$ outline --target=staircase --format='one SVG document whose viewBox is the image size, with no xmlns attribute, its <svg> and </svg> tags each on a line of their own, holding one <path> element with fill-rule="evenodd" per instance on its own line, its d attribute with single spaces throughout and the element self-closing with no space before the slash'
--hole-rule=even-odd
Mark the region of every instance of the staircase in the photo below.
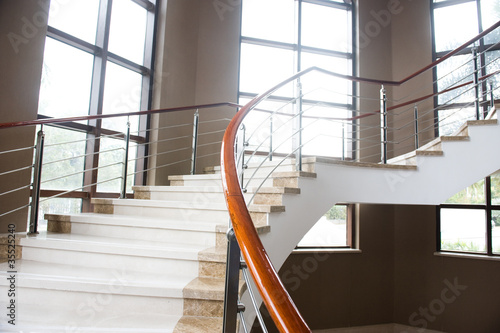
<svg viewBox="0 0 500 333">
<path fill-rule="evenodd" d="M 206 170 L 205 174 L 190 176 L 170 176 L 171 185 L 154 187 L 142 186 L 134 187 L 134 199 L 94 199 L 95 214 L 47 215 L 49 232 L 21 239 L 22 259 L 16 262 L 17 319 L 15 327 L 0 321 L 0 332 L 34 331 L 39 332 L 204 332 L 221 332 L 226 250 L 225 234 L 229 219 L 222 192 L 218 166 Z M 439 204 L 458 191 L 500 168 L 500 155 L 487 147 L 500 141 L 500 126 L 496 120 L 470 121 L 452 136 L 441 137 L 412 153 L 390 160 L 388 165 L 327 160 L 319 158 L 305 158 L 303 172 L 294 171 L 294 161 L 270 162 L 264 166 L 269 171 L 276 167 L 271 178 L 267 179 L 249 208 L 254 222 L 275 266 L 279 268 L 300 239 L 335 202 L 414 204 Z M 256 171 L 251 164 L 245 172 L 246 180 L 251 178 L 246 195 L 249 199 L 265 177 L 265 170 Z M 0 267 L 0 293 L 7 295 L 8 264 L 2 263 Z M 6 305 L 4 296 L 1 305 Z"/>
</svg>

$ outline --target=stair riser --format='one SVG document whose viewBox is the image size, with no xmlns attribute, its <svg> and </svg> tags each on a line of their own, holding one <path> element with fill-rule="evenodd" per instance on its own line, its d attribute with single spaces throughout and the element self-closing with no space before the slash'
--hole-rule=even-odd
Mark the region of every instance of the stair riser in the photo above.
<svg viewBox="0 0 500 333">
<path fill-rule="evenodd" d="M 176 181 L 172 181 L 171 184 L 173 186 L 198 186 L 202 187 L 206 186 L 210 186 L 210 184 L 211 180 L 207 180 L 191 178 L 188 178 L 178 182 Z M 245 186 L 249 188 L 260 186 L 260 185 L 263 180 L 262 178 L 255 178 L 251 180 L 248 186 L 247 185 L 249 177 L 247 177 L 244 181 Z M 272 179 L 269 179 L 265 181 L 263 186 L 267 187 L 272 186 Z"/>
<path fill-rule="evenodd" d="M 214 203 L 208 200 L 201 202 L 197 205 L 196 209 L 179 208 L 169 207 L 152 207 L 136 206 L 114 205 L 114 214 L 125 215 L 139 215 L 144 217 L 176 219 L 182 221 L 213 222 L 220 223 L 222 224 L 227 222 L 229 216 L 226 210 L 210 210 L 211 206 Z"/>
<path fill-rule="evenodd" d="M 200 262 L 199 271 L 199 276 L 201 277 L 218 278 L 223 278 L 225 277 L 226 267 L 226 263 L 218 262 Z"/>
<path fill-rule="evenodd" d="M 132 315 L 136 317 L 154 315 L 182 315 L 183 309 L 183 298 L 173 298 L 123 295 L 119 292 L 124 289 L 120 281 L 106 286 L 97 292 L 86 292 L 66 291 L 50 289 L 17 287 L 17 297 L 16 302 L 19 306 L 19 314 L 26 313 L 26 309 L 32 308 L 35 310 L 30 312 L 30 322 L 34 320 L 48 324 L 55 323 L 61 325 L 91 327 L 100 327 L 111 318 L 121 317 L 125 320 Z M 24 316 L 18 314 L 17 324 L 22 324 Z M 0 291 L 3 295 L 7 295 L 7 288 L 2 286 Z M 60 322 L 63 317 L 66 322 Z"/>
<path fill-rule="evenodd" d="M 91 224 L 72 222 L 71 225 L 71 232 L 75 234 L 101 236 L 116 238 L 137 240 L 160 241 L 166 243 L 178 243 L 198 245 L 205 245 L 208 247 L 215 246 L 216 238 L 215 232 L 192 231 L 150 228 L 142 228 L 122 226 Z"/>
<path fill-rule="evenodd" d="M 192 202 L 197 202 L 207 200 L 211 202 L 218 203 L 224 203 L 225 201 L 224 195 L 221 187 L 219 192 L 204 191 L 196 192 L 191 192 L 173 191 L 155 192 L 151 192 L 150 196 L 151 200 L 175 201 Z"/>
<path fill-rule="evenodd" d="M 174 276 L 196 276 L 198 272 L 198 262 L 193 260 L 169 259 L 162 258 L 140 257 L 135 256 L 85 252 L 61 250 L 57 249 L 25 247 L 23 250 L 23 259 L 49 263 L 72 265 L 88 267 L 118 269 L 125 267 L 130 270 L 157 273 L 163 273 Z"/>
<path fill-rule="evenodd" d="M 184 299 L 184 315 L 189 316 L 219 317 L 223 317 L 223 301 L 204 300 L 196 299 Z"/>
</svg>

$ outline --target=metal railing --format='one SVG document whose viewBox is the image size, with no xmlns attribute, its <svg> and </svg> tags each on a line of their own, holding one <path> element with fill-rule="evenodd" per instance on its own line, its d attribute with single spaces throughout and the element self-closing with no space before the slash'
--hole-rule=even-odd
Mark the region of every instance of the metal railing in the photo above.
<svg viewBox="0 0 500 333">
<path fill-rule="evenodd" d="M 239 106 L 233 103 L 216 103 L 195 106 L 110 115 L 102 115 L 102 118 L 123 118 L 127 119 L 124 131 L 90 138 L 60 139 L 57 131 L 64 130 L 64 123 L 100 118 L 99 116 L 89 116 L 54 119 L 43 119 L 27 122 L 0 124 L 0 129 L 39 125 L 34 145 L 0 152 L 4 156 L 14 153 L 26 151 L 33 153 L 33 163 L 24 167 L 0 173 L 0 177 L 10 177 L 21 172 L 32 172 L 31 181 L 27 184 L 0 193 L 0 200 L 4 200 L 10 195 L 22 190 L 30 190 L 23 203 L 14 209 L 0 212 L 0 217 L 7 217 L 11 214 L 29 208 L 28 230 L 31 235 L 39 232 L 39 221 L 43 221 L 43 212 L 48 212 L 55 199 L 63 198 L 92 200 L 90 187 L 99 187 L 95 197 L 106 197 L 125 198 L 130 197 L 132 185 L 144 185 L 145 179 L 139 184 L 134 181 L 136 174 L 146 174 L 151 171 L 174 166 L 180 166 L 195 175 L 197 164 L 208 158 L 217 159 L 222 136 L 230 118 L 213 119 L 205 116 L 214 108 L 226 107 L 234 110 Z M 192 112 L 193 116 L 191 121 L 138 131 L 131 131 L 130 117 L 147 114 L 168 113 L 174 112 Z M 191 134 L 179 136 L 144 140 L 152 132 L 180 131 Z M 85 153 L 85 147 L 90 140 L 99 140 L 102 148 L 97 152 Z M 85 158 L 93 158 L 99 155 L 100 162 L 97 168 L 84 169 L 83 162 Z M 84 173 L 98 170 L 97 181 L 83 185 Z M 164 150 L 138 155 L 138 147 L 143 147 L 147 153 L 153 145 L 163 145 L 168 147 Z M 166 160 L 146 167 L 135 168 L 139 161 L 143 163 L 153 158 Z M 77 209 L 69 212 L 77 213 L 80 208 L 79 204 Z M 170 143 L 174 143 L 174 148 L 168 148 Z M 67 211 L 58 211 L 58 213 L 70 213 Z"/>
<path fill-rule="evenodd" d="M 221 159 L 224 192 L 232 221 L 228 235 L 229 243 L 226 276 L 226 294 L 224 332 L 236 332 L 238 317 L 242 329 L 247 332 L 247 321 L 257 318 L 263 331 L 267 332 L 259 307 L 265 305 L 279 332 L 311 332 L 284 287 L 271 260 L 272 254 L 267 252 L 258 235 L 248 209 L 256 195 L 282 166 L 292 163 L 297 171 L 301 171 L 308 156 L 320 156 L 325 160 L 351 162 L 391 163 L 391 158 L 419 149 L 437 136 L 452 135 L 465 121 L 486 119 L 490 110 L 494 109 L 500 86 L 500 58 L 498 54 L 500 43 L 484 45 L 478 50 L 477 46 L 482 37 L 499 30 L 500 21 L 493 26 L 435 62 L 400 81 L 375 80 L 344 75 L 313 67 L 296 74 L 256 97 L 243 107 L 229 125 L 224 138 Z M 317 84 L 319 76 L 344 80 L 346 86 L 351 86 L 353 81 L 359 84 L 380 86 L 379 95 L 363 96 L 342 92 L 334 87 L 309 87 L 313 74 Z M 435 81 L 428 75 L 428 86 L 414 88 L 399 99 L 390 97 L 412 79 L 432 70 L 440 71 Z M 244 277 L 253 307 L 249 312 L 238 296 L 238 282 L 240 274 Z M 466 60 L 446 73 L 441 72 L 454 60 L 452 56 L 470 51 Z M 352 104 L 339 102 L 339 95 L 342 100 L 354 100 Z M 249 280 L 247 270 L 254 280 Z M 435 90 L 430 94 L 421 92 Z M 294 90 L 294 95 L 285 94 Z M 248 316 L 242 313 L 246 308 Z M 258 292 L 252 290 L 254 285 Z"/>
</svg>

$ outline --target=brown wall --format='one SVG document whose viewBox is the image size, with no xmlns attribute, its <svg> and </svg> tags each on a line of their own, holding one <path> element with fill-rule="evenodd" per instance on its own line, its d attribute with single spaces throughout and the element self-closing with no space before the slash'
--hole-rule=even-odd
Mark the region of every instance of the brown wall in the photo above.
<svg viewBox="0 0 500 333">
<path fill-rule="evenodd" d="M 395 271 L 394 288 L 394 321 L 398 323 L 420 327 L 425 327 L 451 333 L 491 333 L 500 331 L 500 317 L 498 313 L 500 306 L 500 286 L 498 282 L 500 277 L 500 262 L 496 261 L 434 256 L 436 239 L 435 234 L 436 226 L 435 221 L 436 207 L 399 206 L 394 209 L 394 251 L 395 255 L 394 260 Z M 458 289 L 449 287 L 458 284 Z"/>
<path fill-rule="evenodd" d="M 43 54 L 47 22 L 47 12 L 37 0 L 2 0 L 0 6 L 0 123 L 36 119 L 37 113 Z M 19 129 L 6 129 L 0 130 L 0 151 L 4 151 L 33 145 L 35 130 L 34 127 Z M 10 170 L 31 165 L 32 161 L 32 151 L 0 155 L 0 173 Z M 29 188 L 0 197 L 0 214 L 29 203 Z M 0 176 L 0 193 L 30 184 L 30 171 Z M 0 233 L 7 233 L 7 226 L 11 223 L 16 224 L 16 230 L 20 232 L 26 230 L 28 208 L 18 212 L 10 214 L 0 219 Z"/>
<path fill-rule="evenodd" d="M 160 22 L 156 66 L 156 73 L 153 108 L 163 108 L 189 105 L 237 101 L 239 46 L 239 6 L 230 6 L 231 10 L 219 13 L 211 1 L 197 0 L 171 0 L 163 3 L 163 18 Z M 200 124 L 200 134 L 217 131 L 220 133 L 200 136 L 199 156 L 210 155 L 199 160 L 196 169 L 201 172 L 204 167 L 218 165 L 219 161 L 220 142 L 223 134 L 222 130 L 227 126 L 228 121 Z M 168 184 L 167 176 L 174 174 L 186 174 L 190 167 L 190 161 L 159 169 L 149 177 L 149 184 Z M 192 123 L 194 111 L 161 115 L 152 121 L 161 127 L 168 127 L 174 125 Z M 236 111 L 233 107 L 200 110 L 200 122 L 232 117 Z M 191 138 L 182 140 L 170 141 L 157 144 L 153 149 L 160 153 L 191 146 Z M 190 151 L 186 150 L 179 153 L 159 155 L 157 159 L 152 161 L 152 165 L 162 166 L 176 160 L 190 159 Z M 189 135 L 193 132 L 191 126 L 166 129 L 157 133 L 159 141 L 181 135 Z"/>
</svg>

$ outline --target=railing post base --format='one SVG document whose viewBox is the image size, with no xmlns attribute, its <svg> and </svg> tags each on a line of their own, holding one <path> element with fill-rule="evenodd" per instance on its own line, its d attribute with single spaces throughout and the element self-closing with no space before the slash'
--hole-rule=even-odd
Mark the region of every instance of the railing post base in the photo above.
<svg viewBox="0 0 500 333">
<path fill-rule="evenodd" d="M 227 252 L 226 275 L 223 323 L 223 333 L 236 333 L 237 327 L 237 319 L 238 313 L 242 308 L 238 301 L 240 266 L 240 258 L 241 256 L 239 247 L 232 227 L 227 233 L 228 243 Z"/>
</svg>

